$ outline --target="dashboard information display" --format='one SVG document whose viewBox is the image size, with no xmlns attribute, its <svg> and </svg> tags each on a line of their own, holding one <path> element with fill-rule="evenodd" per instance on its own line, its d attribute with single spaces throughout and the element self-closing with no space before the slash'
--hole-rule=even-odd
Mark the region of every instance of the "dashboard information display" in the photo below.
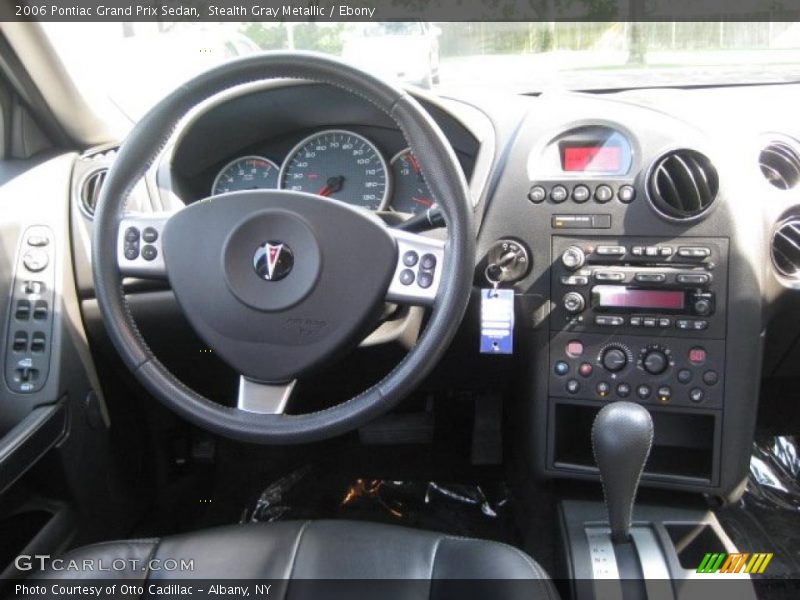
<svg viewBox="0 0 800 600">
<path fill-rule="evenodd" d="M 562 169 L 566 172 L 587 172 L 616 173 L 622 169 L 622 150 L 618 145 L 588 144 L 583 144 L 563 142 L 560 147 Z"/>
</svg>

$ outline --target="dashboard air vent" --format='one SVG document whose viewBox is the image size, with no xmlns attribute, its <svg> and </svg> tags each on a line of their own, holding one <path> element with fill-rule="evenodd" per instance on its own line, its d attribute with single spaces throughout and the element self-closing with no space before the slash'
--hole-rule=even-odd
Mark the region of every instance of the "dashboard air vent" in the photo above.
<svg viewBox="0 0 800 600">
<path fill-rule="evenodd" d="M 800 276 L 800 218 L 794 217 L 780 224 L 773 235 L 772 246 L 772 258 L 775 266 L 779 272 L 788 277 L 796 278 Z"/>
<path fill-rule="evenodd" d="M 81 207 L 86 214 L 91 217 L 94 215 L 95 210 L 102 186 L 107 175 L 109 169 L 99 169 L 90 173 L 83 181 L 80 192 L 80 199 Z"/>
<path fill-rule="evenodd" d="M 699 216 L 709 208 L 716 198 L 719 187 L 719 180 L 716 170 L 709 159 L 701 153 L 693 150 L 682 149 L 670 152 L 661 157 L 653 167 L 648 183 L 648 190 L 650 199 L 655 208 L 664 215 L 678 219 L 689 219 Z"/>
<path fill-rule="evenodd" d="M 759 156 L 759 165 L 762 173 L 769 183 L 778 189 L 787 190 L 794 188 L 800 181 L 800 153 L 791 145 L 782 141 L 773 141 L 763 148 Z"/>
</svg>

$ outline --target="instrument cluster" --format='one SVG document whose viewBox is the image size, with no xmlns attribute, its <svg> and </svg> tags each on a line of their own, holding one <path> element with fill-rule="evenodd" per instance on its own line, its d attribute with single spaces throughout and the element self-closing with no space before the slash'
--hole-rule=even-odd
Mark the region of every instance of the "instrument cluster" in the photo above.
<svg viewBox="0 0 800 600">
<path fill-rule="evenodd" d="M 376 144 L 363 135 L 344 129 L 328 129 L 315 132 L 298 142 L 286 155 L 280 164 L 266 156 L 250 154 L 239 156 L 224 165 L 216 175 L 209 191 L 210 196 L 245 190 L 260 189 L 284 189 L 316 194 L 374 211 L 391 211 L 412 215 L 430 208 L 433 204 L 432 195 L 423 177 L 418 161 L 409 148 L 402 149 L 388 161 Z"/>
</svg>

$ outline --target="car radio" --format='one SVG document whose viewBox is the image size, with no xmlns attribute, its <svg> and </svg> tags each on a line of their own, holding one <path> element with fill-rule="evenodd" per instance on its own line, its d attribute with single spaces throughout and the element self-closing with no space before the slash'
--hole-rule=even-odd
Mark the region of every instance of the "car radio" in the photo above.
<svg viewBox="0 0 800 600">
<path fill-rule="evenodd" d="M 655 238 L 581 238 L 553 236 L 551 330 L 589 331 L 628 330 L 632 333 L 642 329 L 662 330 L 664 334 L 680 336 L 702 332 L 705 337 L 724 338 L 725 310 L 727 240 L 714 238 L 681 238 L 674 240 Z"/>
</svg>

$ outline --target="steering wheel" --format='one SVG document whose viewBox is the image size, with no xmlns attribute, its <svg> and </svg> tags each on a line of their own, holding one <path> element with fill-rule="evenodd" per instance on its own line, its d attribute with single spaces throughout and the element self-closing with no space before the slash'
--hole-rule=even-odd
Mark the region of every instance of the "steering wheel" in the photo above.
<svg viewBox="0 0 800 600">
<path fill-rule="evenodd" d="M 239 59 L 199 75 L 167 96 L 143 117 L 124 141 L 104 184 L 95 215 L 92 247 L 95 294 L 109 335 L 125 363 L 147 390 L 178 414 L 201 427 L 230 438 L 257 443 L 301 443 L 335 436 L 360 426 L 396 405 L 427 376 L 449 345 L 463 317 L 469 299 L 474 266 L 474 235 L 465 179 L 449 143 L 427 112 L 406 92 L 335 59 L 310 53 L 274 52 Z M 181 119 L 199 103 L 234 86 L 274 78 L 301 79 L 335 86 L 371 102 L 395 121 L 418 160 L 427 183 L 447 222 L 447 242 L 393 229 L 371 213 L 328 198 L 287 190 L 252 190 L 212 196 L 173 213 L 127 213 L 125 208 L 131 189 L 156 159 Z M 193 328 L 212 350 L 241 375 L 236 409 L 213 402 L 185 386 L 154 356 L 132 318 L 121 283 L 126 276 L 167 278 L 179 305 Z M 375 326 L 386 302 L 432 307 L 430 319 L 418 341 L 393 370 L 370 389 L 331 408 L 301 415 L 284 413 L 296 380 L 358 343 Z"/>
</svg>

